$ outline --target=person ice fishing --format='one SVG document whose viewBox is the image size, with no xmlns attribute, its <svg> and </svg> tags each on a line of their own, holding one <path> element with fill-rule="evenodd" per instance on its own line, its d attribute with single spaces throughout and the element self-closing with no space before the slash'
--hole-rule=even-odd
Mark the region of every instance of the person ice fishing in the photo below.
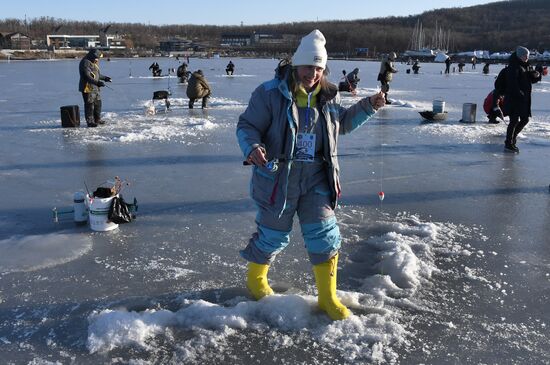
<svg viewBox="0 0 550 365">
<path fill-rule="evenodd" d="M 488 62 L 487 61 L 483 67 L 482 72 L 484 74 L 489 74 L 490 68 L 490 63 Z"/>
<path fill-rule="evenodd" d="M 360 79 L 358 76 L 359 68 L 355 68 L 352 72 L 346 74 L 346 72 L 344 69 L 342 72 L 344 76 L 342 81 L 339 83 L 338 88 L 339 91 L 343 91 L 350 92 L 355 95 L 356 93 L 357 86 Z"/>
<path fill-rule="evenodd" d="M 318 30 L 314 30 L 302 39 L 291 60 L 282 60 L 276 69 L 274 79 L 263 83 L 254 90 L 246 109 L 239 117 L 236 132 L 238 143 L 247 162 L 253 165 L 250 194 L 257 206 L 256 231 L 240 254 L 248 263 L 246 284 L 253 297 L 258 300 L 274 293 L 267 280 L 267 273 L 276 256 L 289 244 L 294 215 L 298 215 L 305 244 L 313 270 L 318 291 L 318 306 L 334 320 L 346 319 L 350 314 L 348 308 L 342 304 L 336 295 L 338 261 L 341 239 L 334 211 L 340 194 L 339 171 L 337 155 L 338 136 L 353 131 L 370 119 L 385 102 L 383 92 L 363 98 L 348 108 L 342 107 L 337 86 L 328 82 L 327 56 L 325 36 Z"/>
<path fill-rule="evenodd" d="M 111 82 L 111 77 L 100 74 L 99 65 L 99 59 L 103 56 L 99 50 L 95 49 L 90 49 L 88 53 L 82 59 L 79 64 L 79 73 L 80 77 L 79 82 L 79 90 L 82 94 L 84 103 L 85 118 L 88 127 L 96 127 L 100 124 L 104 124 L 101 118 L 101 111 L 102 103 L 100 93 L 100 87 L 105 86 L 105 82 Z"/>
<path fill-rule="evenodd" d="M 177 72 L 176 74 L 179 79 L 180 83 L 186 83 L 188 80 L 190 72 L 188 71 L 187 70 L 187 65 L 185 62 L 181 62 L 183 63 L 177 68 Z"/>
<path fill-rule="evenodd" d="M 504 114 L 502 111 L 504 103 L 504 97 L 498 89 L 493 89 L 487 96 L 484 101 L 483 107 L 485 112 L 487 113 L 488 123 L 492 124 L 496 124 L 500 123 L 498 119 L 504 120 Z"/>
<path fill-rule="evenodd" d="M 397 73 L 399 71 L 394 68 L 393 62 L 394 62 L 397 56 L 395 52 L 392 52 L 388 55 L 384 55 L 381 62 L 380 69 L 377 80 L 381 82 L 381 90 L 385 96 L 385 104 L 392 104 L 388 99 L 388 93 L 390 88 L 389 85 L 393 77 L 393 73 Z"/>
<path fill-rule="evenodd" d="M 531 116 L 531 100 L 532 84 L 540 81 L 541 75 L 529 66 L 529 50 L 519 45 L 510 57 L 506 72 L 505 99 L 504 107 L 505 111 L 509 116 L 510 121 L 508 125 L 505 143 L 505 151 L 519 153 L 519 149 L 516 145 L 518 135 L 528 123 Z"/>
<path fill-rule="evenodd" d="M 236 66 L 232 63 L 231 59 L 226 67 L 226 74 L 229 75 L 233 75 L 235 67 Z"/>
<path fill-rule="evenodd" d="M 412 69 L 414 74 L 418 74 L 419 70 L 421 66 L 419 65 L 419 61 L 417 58 L 412 66 Z"/>
<path fill-rule="evenodd" d="M 458 72 L 461 73 L 462 73 L 465 66 L 465 63 L 462 61 L 461 60 L 458 64 Z"/>
<path fill-rule="evenodd" d="M 154 77 L 158 77 L 161 76 L 162 70 L 157 62 L 154 62 L 154 63 L 150 65 L 149 70 L 151 70 Z"/>
<path fill-rule="evenodd" d="M 547 67 L 548 66 L 544 66 L 542 62 L 539 61 L 536 65 L 535 67 L 535 71 L 539 72 L 541 80 L 542 80 L 542 76 L 546 76 L 548 72 Z"/>
<path fill-rule="evenodd" d="M 452 62 L 451 57 L 447 56 L 447 58 L 445 60 L 445 74 L 449 74 L 450 72 L 450 67 Z"/>
<path fill-rule="evenodd" d="M 208 99 L 211 95 L 211 88 L 209 84 L 204 76 L 203 71 L 199 69 L 195 73 L 194 71 L 189 79 L 187 88 L 186 93 L 189 99 L 189 109 L 193 109 L 194 103 L 196 99 L 202 98 L 202 108 L 206 110 Z"/>
</svg>

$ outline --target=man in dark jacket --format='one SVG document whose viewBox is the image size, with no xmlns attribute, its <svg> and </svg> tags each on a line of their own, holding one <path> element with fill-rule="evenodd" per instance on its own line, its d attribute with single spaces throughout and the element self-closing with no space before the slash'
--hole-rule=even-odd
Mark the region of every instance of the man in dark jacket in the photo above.
<svg viewBox="0 0 550 365">
<path fill-rule="evenodd" d="M 157 62 L 154 62 L 154 63 L 150 65 L 149 70 L 151 70 L 153 77 L 160 77 L 162 72 L 162 70 Z"/>
<path fill-rule="evenodd" d="M 229 75 L 233 75 L 235 67 L 236 66 L 232 63 L 231 59 L 226 67 L 226 74 Z"/>
<path fill-rule="evenodd" d="M 531 68 L 528 63 L 529 51 L 527 48 L 519 46 L 514 53 L 510 56 L 506 74 L 505 105 L 504 104 L 505 111 L 509 116 L 510 121 L 508 125 L 505 143 L 505 150 L 511 152 L 519 153 L 519 149 L 516 145 L 517 136 L 529 121 L 531 114 L 531 98 L 532 84 L 540 81 L 540 77 L 539 73 Z"/>
<path fill-rule="evenodd" d="M 79 84 L 79 90 L 82 94 L 84 102 L 85 117 L 88 127 L 97 127 L 98 124 L 105 124 L 101 119 L 101 106 L 100 87 L 105 86 L 105 82 L 111 82 L 111 78 L 100 74 L 99 67 L 99 59 L 103 55 L 96 49 L 91 49 L 85 57 L 80 61 L 79 68 L 80 79 Z"/>
<path fill-rule="evenodd" d="M 448 56 L 445 61 L 445 74 L 449 74 L 450 72 L 450 68 L 452 61 L 451 62 L 451 57 Z"/>
<path fill-rule="evenodd" d="M 210 86 L 204 76 L 202 70 L 198 70 L 192 74 L 188 82 L 186 93 L 189 99 L 189 109 L 192 109 L 196 99 L 202 98 L 202 108 L 205 109 L 207 108 L 207 100 L 211 94 L 211 90 Z"/>
<path fill-rule="evenodd" d="M 338 87 L 339 91 L 345 91 L 350 92 L 355 95 L 359 80 L 361 79 L 358 76 L 359 68 L 355 68 L 354 70 L 346 75 L 345 69 L 344 71 L 343 69 L 344 78 L 343 76 L 343 81 L 340 82 Z"/>
<path fill-rule="evenodd" d="M 178 67 L 177 72 L 177 76 L 179 79 L 180 83 L 186 83 L 189 77 L 190 72 L 188 71 L 187 70 L 187 65 L 185 62 L 181 62 L 183 63 Z"/>
<path fill-rule="evenodd" d="M 417 58 L 412 66 L 412 69 L 414 74 L 418 74 L 419 72 L 419 70 L 421 66 L 419 65 L 419 61 Z"/>
</svg>

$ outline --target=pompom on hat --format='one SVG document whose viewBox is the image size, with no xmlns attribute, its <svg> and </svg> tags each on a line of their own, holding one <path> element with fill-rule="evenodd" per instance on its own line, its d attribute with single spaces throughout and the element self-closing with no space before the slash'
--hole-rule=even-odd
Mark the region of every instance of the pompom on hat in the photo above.
<svg viewBox="0 0 550 365">
<path fill-rule="evenodd" d="M 320 31 L 316 29 L 304 37 L 302 39 L 295 53 L 292 58 L 292 66 L 301 66 L 306 65 L 326 68 L 327 58 L 327 52 L 325 47 L 326 41 L 324 36 Z"/>
</svg>

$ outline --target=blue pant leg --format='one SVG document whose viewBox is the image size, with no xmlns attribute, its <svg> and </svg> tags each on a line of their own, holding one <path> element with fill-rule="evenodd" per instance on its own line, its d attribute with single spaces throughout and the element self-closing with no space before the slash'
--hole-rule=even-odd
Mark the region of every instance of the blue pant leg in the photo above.
<svg viewBox="0 0 550 365">
<path fill-rule="evenodd" d="M 330 195 L 330 191 L 326 185 L 322 184 L 314 188 L 300 199 L 298 213 L 299 214 L 302 233 L 311 263 L 315 265 L 325 262 L 338 253 L 341 245 L 341 241 L 340 232 L 334 212 L 331 206 Z"/>
<path fill-rule="evenodd" d="M 287 206 L 281 217 L 277 216 L 260 206 L 258 206 L 258 211 L 256 219 L 257 231 L 252 236 L 246 248 L 240 251 L 241 256 L 246 260 L 260 264 L 269 264 L 273 262 L 277 254 L 281 251 L 291 242 L 289 237 L 292 227 L 296 204 L 292 201 L 288 201 Z"/>
<path fill-rule="evenodd" d="M 240 251 L 240 255 L 246 260 L 260 264 L 271 264 L 274 260 L 277 254 L 285 248 L 289 243 L 289 237 L 290 231 L 277 231 L 258 224 L 257 232 L 253 234 L 248 244 L 244 249 Z"/>
<path fill-rule="evenodd" d="M 313 265 L 316 265 L 327 261 L 338 253 L 341 245 L 341 238 L 339 229 L 335 216 L 326 220 L 315 223 L 301 224 L 302 232 L 310 260 Z"/>
</svg>

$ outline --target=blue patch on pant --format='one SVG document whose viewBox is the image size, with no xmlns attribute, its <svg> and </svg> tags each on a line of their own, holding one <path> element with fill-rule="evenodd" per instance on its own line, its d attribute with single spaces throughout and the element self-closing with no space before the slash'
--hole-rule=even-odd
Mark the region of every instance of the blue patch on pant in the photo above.
<svg viewBox="0 0 550 365">
<path fill-rule="evenodd" d="M 271 264 L 274 260 L 277 254 L 268 254 L 259 250 L 256 246 L 253 239 L 251 239 L 245 249 L 241 250 L 240 254 L 245 260 L 259 264 Z"/>
<path fill-rule="evenodd" d="M 290 240 L 289 236 L 291 231 L 280 231 L 271 229 L 261 225 L 258 225 L 258 236 L 255 242 L 256 247 L 260 250 L 268 254 L 276 253 L 282 250 L 289 244 Z"/>
<path fill-rule="evenodd" d="M 308 252 L 316 254 L 324 254 L 336 251 L 340 248 L 341 243 L 341 239 L 338 225 L 335 216 L 328 219 L 317 223 L 302 224 L 301 228 L 305 243 Z"/>
</svg>

